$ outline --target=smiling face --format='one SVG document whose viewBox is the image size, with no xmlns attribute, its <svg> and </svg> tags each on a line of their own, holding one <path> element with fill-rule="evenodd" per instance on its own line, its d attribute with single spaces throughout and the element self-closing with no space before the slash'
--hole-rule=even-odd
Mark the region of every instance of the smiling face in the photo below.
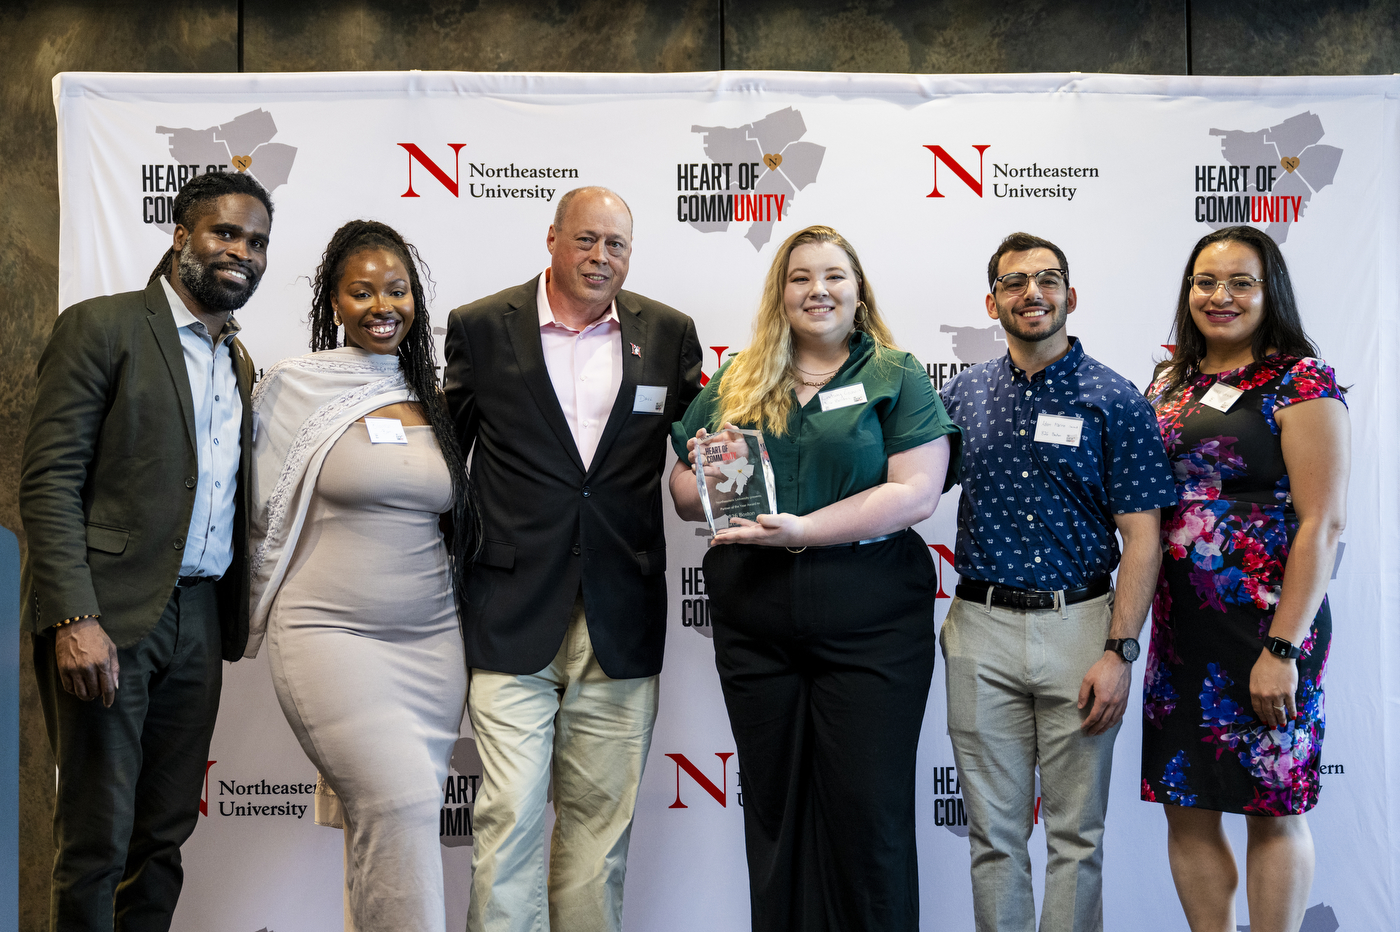
<svg viewBox="0 0 1400 932">
<path fill-rule="evenodd" d="M 1189 296 L 1189 306 L 1193 321 L 1206 340 L 1208 349 L 1213 350 L 1250 345 L 1264 318 L 1264 292 L 1261 286 L 1245 297 L 1234 297 L 1221 285 L 1210 295 L 1203 295 L 1193 287 Z M 1247 276 L 1257 279 L 1263 279 L 1263 263 L 1257 251 L 1251 246 L 1242 242 L 1226 240 L 1210 244 L 1198 254 L 1192 270 L 1193 276 L 1208 275 L 1222 283 L 1236 276 Z"/>
<path fill-rule="evenodd" d="M 550 286 L 551 302 L 561 305 L 553 309 L 568 315 L 595 318 L 603 313 L 620 291 L 627 276 L 632 246 L 632 221 L 626 206 L 616 197 L 607 192 L 588 190 L 576 194 L 570 202 L 561 223 L 549 227 L 547 246 L 551 254 Z"/>
<path fill-rule="evenodd" d="M 192 299 L 207 313 L 227 313 L 243 307 L 255 291 L 266 266 L 270 222 L 266 208 L 256 197 L 236 194 L 220 196 L 192 221 L 192 228 L 176 225 L 172 245 L 177 255 L 177 292 L 183 291 L 182 298 Z"/>
<path fill-rule="evenodd" d="M 1014 296 L 1006 295 L 1000 282 L 986 299 L 988 315 L 1000 321 L 1008 336 L 1026 343 L 1040 343 L 1062 333 L 1069 314 L 1075 309 L 1077 298 L 1073 287 L 1064 286 L 1056 293 L 1043 292 L 1033 277 L 1037 272 L 1049 268 L 1058 268 L 1060 264 L 1054 252 L 1044 248 L 1005 253 L 998 262 L 997 277 L 1016 272 L 1032 276 L 1024 291 Z"/>
<path fill-rule="evenodd" d="M 783 297 L 784 311 L 792 331 L 795 347 L 839 344 L 844 342 L 853 330 L 856 307 L 859 301 L 860 283 L 847 253 L 834 243 L 807 243 L 794 248 L 790 255 Z"/>
<path fill-rule="evenodd" d="M 346 261 L 330 303 L 344 326 L 346 343 L 377 354 L 393 355 L 414 322 L 415 310 L 408 273 L 400 259 L 390 250 L 375 248 L 354 253 Z"/>
</svg>

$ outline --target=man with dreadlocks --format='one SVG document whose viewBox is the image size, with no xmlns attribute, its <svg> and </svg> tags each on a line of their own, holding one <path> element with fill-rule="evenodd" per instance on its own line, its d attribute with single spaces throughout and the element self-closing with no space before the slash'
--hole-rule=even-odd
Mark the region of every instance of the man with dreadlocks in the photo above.
<svg viewBox="0 0 1400 932">
<path fill-rule="evenodd" d="M 656 714 L 666 617 L 665 547 L 660 490 L 669 428 L 699 392 L 701 351 L 694 324 L 686 314 L 623 289 L 632 250 L 632 215 L 620 197 L 605 188 L 581 188 L 562 196 L 546 239 L 551 264 L 539 277 L 451 312 L 446 339 L 446 394 L 464 452 L 474 447 L 473 478 L 482 508 L 483 548 L 468 578 L 465 635 L 471 678 L 468 709 L 483 763 L 483 784 L 474 806 L 473 890 L 467 919 L 470 932 L 553 929 L 557 932 L 620 930 L 628 842 L 636 797 Z M 546 881 L 544 834 L 547 789 L 552 781 L 556 819 Z"/>
<path fill-rule="evenodd" d="M 223 661 L 241 658 L 248 633 L 247 510 L 253 369 L 231 314 L 250 299 L 265 269 L 273 204 L 264 189 L 248 174 L 214 172 L 190 180 L 175 198 L 173 243 L 142 290 L 86 300 L 62 312 L 38 365 L 36 399 L 24 451 L 19 503 L 29 548 L 22 579 L 23 622 L 34 634 L 33 660 L 57 773 L 51 922 L 54 930 L 168 928 L 183 881 L 179 847 L 195 828 L 221 686 Z"/>
</svg>

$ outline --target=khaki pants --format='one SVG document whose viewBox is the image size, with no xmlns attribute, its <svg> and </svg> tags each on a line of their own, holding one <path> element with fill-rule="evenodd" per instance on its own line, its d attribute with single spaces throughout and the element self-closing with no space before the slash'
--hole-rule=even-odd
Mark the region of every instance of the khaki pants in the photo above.
<svg viewBox="0 0 1400 932">
<path fill-rule="evenodd" d="M 1107 805 L 1114 741 L 1121 723 L 1102 735 L 1089 737 L 1078 727 L 1090 709 L 1076 709 L 1079 688 L 1086 672 L 1103 654 L 1111 618 L 1113 593 L 1059 609 L 1022 611 L 954 599 L 940 633 L 945 658 L 949 731 L 969 819 L 975 920 L 978 932 L 1033 932 L 1035 921 L 1028 843 L 1034 820 L 1035 770 L 1039 766 L 1048 855 L 1040 932 L 1095 932 L 1102 929 L 1103 828 Z"/>
<path fill-rule="evenodd" d="M 483 784 L 474 808 L 473 883 L 467 926 L 469 932 L 613 932 L 621 929 L 626 860 L 637 793 L 657 712 L 659 677 L 612 680 L 600 669 L 592 650 L 580 597 L 562 646 L 551 664 L 534 675 L 522 676 L 472 669 L 467 707 L 483 763 Z M 551 768 L 556 816 L 548 873 L 545 867 L 545 813 Z"/>
</svg>

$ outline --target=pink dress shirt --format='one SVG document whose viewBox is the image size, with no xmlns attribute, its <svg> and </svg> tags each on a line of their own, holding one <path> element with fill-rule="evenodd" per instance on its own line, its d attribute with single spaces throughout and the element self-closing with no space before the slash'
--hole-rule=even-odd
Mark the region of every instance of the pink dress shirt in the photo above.
<svg viewBox="0 0 1400 932">
<path fill-rule="evenodd" d="M 586 470 L 590 465 L 620 387 L 622 376 L 621 330 L 615 301 L 601 318 L 578 332 L 556 321 L 549 303 L 546 282 L 549 272 L 547 268 L 538 279 L 537 302 L 542 345 L 547 371 Z"/>
</svg>

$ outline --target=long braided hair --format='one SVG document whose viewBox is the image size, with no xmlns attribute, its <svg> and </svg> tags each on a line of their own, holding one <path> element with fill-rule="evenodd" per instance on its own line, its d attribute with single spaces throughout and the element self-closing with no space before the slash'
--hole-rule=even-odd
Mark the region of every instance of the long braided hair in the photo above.
<svg viewBox="0 0 1400 932">
<path fill-rule="evenodd" d="M 466 601 L 467 569 L 476 555 L 481 538 L 481 521 L 465 462 L 438 379 L 430 318 L 422 279 L 430 274 L 417 249 L 392 228 L 378 221 L 358 220 L 347 223 L 337 230 L 327 246 L 313 281 L 313 299 L 310 315 L 312 352 L 333 349 L 342 345 L 331 302 L 349 258 L 363 251 L 383 249 L 396 256 L 408 272 L 415 317 L 396 354 L 407 384 L 424 410 L 451 477 L 453 500 L 447 543 L 459 619 Z"/>
</svg>

